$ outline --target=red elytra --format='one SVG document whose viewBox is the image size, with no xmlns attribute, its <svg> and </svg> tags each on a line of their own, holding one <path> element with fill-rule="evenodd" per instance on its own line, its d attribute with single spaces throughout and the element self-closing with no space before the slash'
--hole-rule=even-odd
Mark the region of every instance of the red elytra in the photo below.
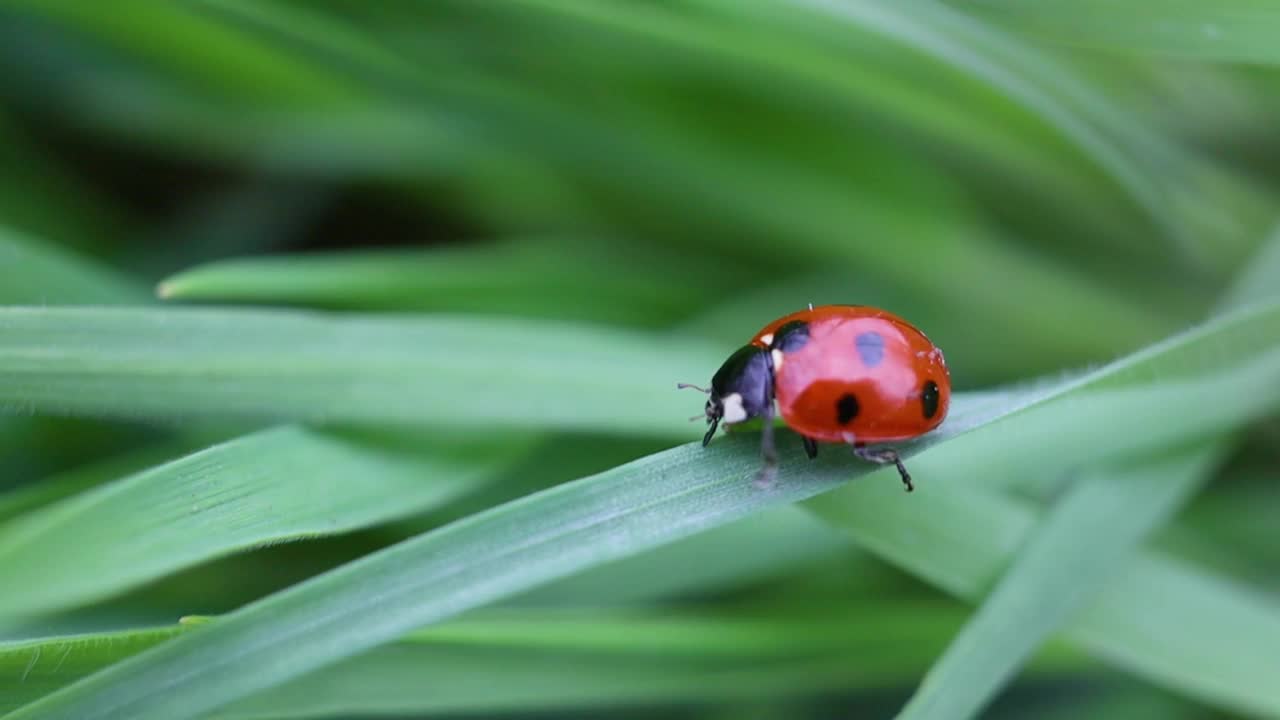
<svg viewBox="0 0 1280 720">
<path fill-rule="evenodd" d="M 910 439 L 931 431 L 946 418 L 951 393 L 950 376 L 941 351 L 919 330 L 895 314 L 870 306 L 830 305 L 795 312 L 769 323 L 746 345 L 731 355 L 713 377 L 705 410 L 709 428 L 702 442 L 707 445 L 721 422 L 730 426 L 758 416 L 763 418 L 761 483 L 770 483 L 776 466 L 772 422 L 775 408 L 789 426 L 802 436 L 808 456 L 816 457 L 818 441 L 850 444 L 858 457 L 869 461 L 896 465 L 908 490 L 912 490 L 911 478 L 894 449 L 867 445 Z"/>
<path fill-rule="evenodd" d="M 772 344 L 764 339 L 786 342 L 777 336 L 779 329 L 793 323 L 806 323 L 808 338 L 801 346 L 774 355 L 774 391 L 778 410 L 787 425 L 800 434 L 823 442 L 878 443 L 906 440 L 929 432 L 943 421 L 950 405 L 950 377 L 942 352 L 921 331 L 897 315 L 874 307 L 836 305 L 804 310 L 779 318 L 762 329 L 750 343 L 766 349 Z M 837 406 L 845 396 L 853 397 L 858 410 L 844 423 Z"/>
</svg>

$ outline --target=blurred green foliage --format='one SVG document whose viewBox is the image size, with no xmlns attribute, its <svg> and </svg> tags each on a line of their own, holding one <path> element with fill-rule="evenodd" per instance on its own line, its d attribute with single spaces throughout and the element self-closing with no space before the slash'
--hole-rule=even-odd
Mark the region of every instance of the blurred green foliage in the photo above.
<svg viewBox="0 0 1280 720">
<path fill-rule="evenodd" d="M 166 718 L 163 658 L 180 656 L 206 680 L 187 698 L 216 717 L 433 716 L 892 717 L 920 687 L 904 716 L 1280 717 L 1280 699 L 1264 680 L 1280 666 L 1274 484 L 1280 479 L 1280 247 L 1274 187 L 1280 176 L 1280 10 L 1257 0 L 1146 3 L 875 0 L 459 1 L 126 0 L 106 6 L 74 0 L 0 0 L 0 716 L 64 717 L 134 706 Z M 700 398 L 673 391 L 676 381 L 704 382 L 720 359 L 770 319 L 810 302 L 878 304 L 911 319 L 945 350 L 960 400 L 950 430 L 911 448 L 921 491 L 904 498 L 879 473 L 814 498 L 868 468 L 829 458 L 790 470 L 783 493 L 763 499 L 744 486 L 755 458 L 749 437 L 691 449 Z M 294 641 L 315 655 L 268 662 L 254 636 Z M 493 602 L 500 605 L 403 636 L 402 628 Z M 181 615 L 221 616 L 176 627 Z M 980 607 L 968 617 L 948 594 Z"/>
</svg>

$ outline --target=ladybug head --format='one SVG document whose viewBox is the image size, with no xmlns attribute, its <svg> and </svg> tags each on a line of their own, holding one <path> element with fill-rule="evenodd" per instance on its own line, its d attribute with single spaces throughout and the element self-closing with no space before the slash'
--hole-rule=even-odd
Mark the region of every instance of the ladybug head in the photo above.
<svg viewBox="0 0 1280 720">
<path fill-rule="evenodd" d="M 713 377 L 705 408 L 705 414 L 709 428 L 703 439 L 704 447 L 711 441 L 721 421 L 727 426 L 745 421 L 760 415 L 770 401 L 772 378 L 768 350 L 754 345 L 747 345 L 737 351 L 729 357 Z"/>
</svg>

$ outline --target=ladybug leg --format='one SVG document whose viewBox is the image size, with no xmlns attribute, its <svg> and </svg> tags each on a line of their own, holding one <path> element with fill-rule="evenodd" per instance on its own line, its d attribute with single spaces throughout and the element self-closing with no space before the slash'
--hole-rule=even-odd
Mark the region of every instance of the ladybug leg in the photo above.
<svg viewBox="0 0 1280 720">
<path fill-rule="evenodd" d="M 855 446 L 853 451 L 855 456 L 863 460 L 879 464 L 895 464 L 907 491 L 910 492 L 914 489 L 911 477 L 901 460 L 900 456 L 895 450 L 888 448 L 871 449 L 860 444 Z"/>
<path fill-rule="evenodd" d="M 757 487 L 764 488 L 772 486 L 777 470 L 777 458 L 774 435 L 774 413 L 772 393 L 761 414 L 762 419 L 761 452 L 763 465 L 756 477 L 755 483 Z"/>
<path fill-rule="evenodd" d="M 818 451 L 818 447 L 815 440 L 806 436 L 801 436 L 801 437 L 806 454 L 810 459 L 816 458 Z"/>
<path fill-rule="evenodd" d="M 773 379 L 774 372 L 771 354 L 766 354 L 766 359 L 768 370 L 764 384 L 764 405 L 761 412 L 762 424 L 761 446 L 762 466 L 756 477 L 755 485 L 760 488 L 768 488 L 772 485 L 776 476 L 777 466 L 777 458 L 774 434 L 775 393 Z"/>
</svg>

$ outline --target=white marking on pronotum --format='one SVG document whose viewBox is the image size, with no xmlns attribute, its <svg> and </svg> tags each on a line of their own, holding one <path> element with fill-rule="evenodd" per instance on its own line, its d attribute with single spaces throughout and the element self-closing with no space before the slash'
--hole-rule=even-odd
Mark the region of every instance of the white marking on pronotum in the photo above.
<svg viewBox="0 0 1280 720">
<path fill-rule="evenodd" d="M 743 406 L 743 400 L 741 395 L 737 393 L 731 393 L 723 398 L 723 410 L 722 421 L 726 424 L 732 424 L 741 422 L 747 419 L 747 414 Z"/>
<path fill-rule="evenodd" d="M 773 369 L 776 371 L 781 369 L 784 359 L 784 355 L 782 351 L 776 349 L 772 351 Z"/>
<path fill-rule="evenodd" d="M 775 336 L 771 333 L 767 334 L 763 335 L 760 338 L 761 343 L 767 346 L 771 344 Z"/>
<path fill-rule="evenodd" d="M 856 441 L 856 435 L 852 432 L 848 431 L 844 431 L 842 434 L 842 438 L 846 443 L 850 444 L 854 444 Z"/>
</svg>

